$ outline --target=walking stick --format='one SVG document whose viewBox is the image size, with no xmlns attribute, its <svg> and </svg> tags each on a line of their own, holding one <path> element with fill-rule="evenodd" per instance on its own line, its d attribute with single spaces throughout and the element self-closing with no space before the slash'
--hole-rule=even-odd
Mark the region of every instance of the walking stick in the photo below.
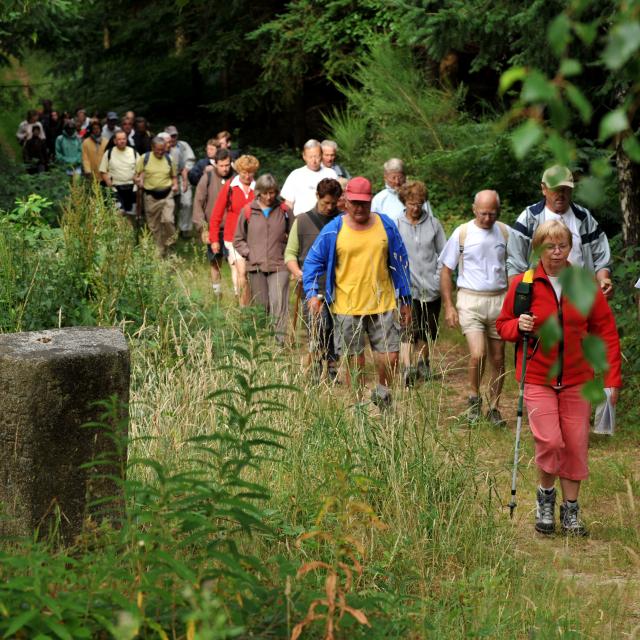
<svg viewBox="0 0 640 640">
<path fill-rule="evenodd" d="M 143 208 L 142 187 L 139 186 L 136 192 L 136 213 L 134 222 L 135 242 L 136 246 L 139 242 L 139 236 L 142 225 L 143 215 L 142 206 Z"/>
<path fill-rule="evenodd" d="M 529 335 L 525 332 L 522 345 L 523 350 L 521 379 L 519 391 L 517 413 L 516 437 L 515 441 L 511 488 L 511 500 L 508 505 L 510 510 L 510 516 L 512 519 L 516 505 L 516 496 L 517 468 L 518 464 L 523 412 L 523 403 Z M 533 270 L 529 269 L 524 275 L 522 280 L 518 285 L 516 289 L 516 295 L 514 303 L 514 315 L 518 317 L 523 314 L 529 314 L 531 307 L 531 300 L 533 281 Z"/>
</svg>

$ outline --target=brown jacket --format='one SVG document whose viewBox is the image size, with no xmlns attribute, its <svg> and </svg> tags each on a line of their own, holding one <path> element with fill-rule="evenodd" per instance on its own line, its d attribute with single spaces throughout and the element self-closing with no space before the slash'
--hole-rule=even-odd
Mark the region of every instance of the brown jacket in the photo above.
<svg viewBox="0 0 640 640">
<path fill-rule="evenodd" d="M 199 181 L 196 187 L 192 213 L 192 221 L 196 232 L 200 232 L 205 221 L 208 224 L 212 210 L 218 195 L 225 183 L 233 177 L 233 173 L 226 178 L 221 178 L 214 168 L 209 172 L 204 172 Z"/>
<path fill-rule="evenodd" d="M 256 199 L 242 209 L 236 229 L 233 243 L 234 247 L 247 261 L 247 271 L 259 271 L 269 273 L 286 269 L 284 261 L 284 253 L 290 229 L 293 223 L 291 212 L 284 203 L 276 203 L 269 216 L 265 217 Z"/>
</svg>

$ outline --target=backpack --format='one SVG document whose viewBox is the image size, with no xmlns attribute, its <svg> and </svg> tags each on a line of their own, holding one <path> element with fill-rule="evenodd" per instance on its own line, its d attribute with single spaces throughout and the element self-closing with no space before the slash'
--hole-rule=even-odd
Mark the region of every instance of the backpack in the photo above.
<svg viewBox="0 0 640 640">
<path fill-rule="evenodd" d="M 458 275 L 461 276 L 463 269 L 463 254 L 469 225 L 475 222 L 472 220 L 461 226 L 459 236 L 459 252 Z M 501 232 L 506 244 L 508 245 L 509 233 L 509 229 L 507 225 L 497 220 L 495 224 L 496 224 Z M 505 255 L 506 253 L 506 247 L 505 249 Z"/>
<path fill-rule="evenodd" d="M 150 151 L 149 151 L 144 154 L 143 159 L 143 170 L 147 165 L 149 161 L 151 153 Z M 170 170 L 172 167 L 172 161 L 168 153 L 165 153 L 164 156 L 166 159 L 168 163 Z"/>
<path fill-rule="evenodd" d="M 110 161 L 114 147 L 113 145 L 112 147 L 108 148 L 107 153 L 107 166 Z M 134 147 L 130 146 L 132 145 L 127 144 L 127 147 L 132 149 L 134 153 L 134 161 L 138 162 L 137 161 L 138 154 Z M 145 167 L 147 163 L 148 161 L 148 157 L 144 163 Z"/>
</svg>

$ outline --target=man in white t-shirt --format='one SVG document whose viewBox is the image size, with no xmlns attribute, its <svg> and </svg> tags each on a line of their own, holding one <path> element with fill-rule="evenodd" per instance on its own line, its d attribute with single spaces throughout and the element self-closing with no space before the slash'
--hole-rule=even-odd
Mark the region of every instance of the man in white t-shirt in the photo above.
<svg viewBox="0 0 640 640">
<path fill-rule="evenodd" d="M 594 272 L 604 294 L 609 299 L 613 293 L 613 287 L 610 277 L 610 264 L 611 256 L 607 237 L 587 208 L 572 202 L 574 183 L 573 175 L 567 167 L 556 165 L 549 168 L 543 173 L 541 187 L 544 199 L 526 208 L 520 215 L 514 224 L 509 240 L 507 266 L 509 279 L 527 270 L 529 266 L 531 247 L 531 239 L 536 228 L 545 221 L 555 219 L 562 221 L 571 231 L 573 241 L 572 250 L 568 258 L 571 265 L 583 267 Z"/>
<path fill-rule="evenodd" d="M 318 183 L 325 178 L 337 179 L 337 173 L 332 169 L 321 165 L 322 157 L 322 151 L 320 142 L 314 139 L 310 139 L 304 145 L 302 157 L 305 163 L 303 167 L 296 169 L 289 174 L 281 190 L 280 195 L 285 201 L 288 207 L 292 209 L 295 217 L 314 208 L 316 204 L 316 191 Z"/>
<path fill-rule="evenodd" d="M 450 328 L 460 327 L 467 340 L 469 351 L 468 377 L 470 388 L 467 414 L 470 420 L 475 421 L 481 416 L 480 385 L 487 355 L 492 368 L 489 384 L 489 410 L 485 417 L 494 425 L 502 427 L 505 423 L 498 408 L 504 375 L 504 344 L 497 332 L 495 322 L 500 312 L 507 288 L 507 279 L 505 262 L 509 230 L 503 223 L 497 222 L 500 210 L 499 194 L 491 189 L 477 192 L 473 205 L 474 219 L 456 228 L 439 257 L 441 269 L 440 284 L 446 322 Z M 457 289 L 457 300 L 454 306 L 452 290 L 452 273 L 458 267 Z"/>
</svg>

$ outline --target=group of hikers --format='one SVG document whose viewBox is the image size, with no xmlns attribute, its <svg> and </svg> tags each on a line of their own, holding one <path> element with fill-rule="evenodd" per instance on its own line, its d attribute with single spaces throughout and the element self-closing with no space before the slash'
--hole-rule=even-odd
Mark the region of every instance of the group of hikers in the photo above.
<svg viewBox="0 0 640 640">
<path fill-rule="evenodd" d="M 511 228 L 500 221 L 500 195 L 490 188 L 477 192 L 471 204 L 469 221 L 457 227 L 448 239 L 431 207 L 425 183 L 407 180 L 403 160 L 393 157 L 383 164 L 384 189 L 374 195 L 368 178 L 352 177 L 336 161 L 337 143 L 309 139 L 303 147 L 303 165 L 290 173 L 281 187 L 270 172 L 256 177 L 261 162 L 254 156 L 232 152 L 230 135 L 224 131 L 206 142 L 206 156 L 199 161 L 173 125 L 153 137 L 127 115 L 118 126 L 116 114 L 110 112 L 104 125 L 97 121 L 83 123 L 86 135 L 72 161 L 64 141 L 55 140 L 56 156 L 71 171 L 92 175 L 113 191 L 117 207 L 130 218 L 141 205 L 160 257 L 170 253 L 178 231 L 199 237 L 206 246 L 213 295 L 222 296 L 221 265 L 226 258 L 231 268 L 233 292 L 241 306 L 261 305 L 270 317 L 277 342 L 283 345 L 289 326 L 290 280 L 294 280 L 307 332 L 311 374 L 316 382 L 339 384 L 339 359 L 345 359 L 346 383 L 362 391 L 366 336 L 373 354 L 377 380 L 370 400 L 383 410 L 392 405 L 391 387 L 396 374 L 407 387 L 435 377 L 430 365 L 430 347 L 437 335 L 442 308 L 447 326 L 461 329 L 468 347 L 468 404 L 465 417 L 472 423 L 483 417 L 497 427 L 506 425 L 499 407 L 505 371 L 505 341 L 516 343 L 516 376 L 523 386 L 539 478 L 536 500 L 535 529 L 546 534 L 555 532 L 556 478 L 562 492 L 561 531 L 579 536 L 588 533 L 579 515 L 578 496 L 581 481 L 587 478 L 590 406 L 581 393 L 581 386 L 595 375 L 583 353 L 582 340 L 590 332 L 605 343 L 608 368 L 603 377 L 613 406 L 621 386 L 621 353 L 615 321 L 607 300 L 613 294 L 609 240 L 589 210 L 573 201 L 574 177 L 569 168 L 556 165 L 544 171 L 541 181 L 542 199 L 524 209 Z M 591 271 L 598 285 L 591 311 L 584 315 L 563 292 L 561 272 L 572 265 Z M 561 338 L 552 347 L 540 344 L 540 329 L 549 318 L 555 318 L 561 330 Z M 481 384 L 487 359 L 490 365 L 486 413 L 482 409 Z M 63 136 L 81 136 L 77 119 L 65 121 Z M 524 287 L 528 295 L 526 309 L 515 304 Z M 33 134 L 35 121 L 20 128 Z"/>
</svg>

